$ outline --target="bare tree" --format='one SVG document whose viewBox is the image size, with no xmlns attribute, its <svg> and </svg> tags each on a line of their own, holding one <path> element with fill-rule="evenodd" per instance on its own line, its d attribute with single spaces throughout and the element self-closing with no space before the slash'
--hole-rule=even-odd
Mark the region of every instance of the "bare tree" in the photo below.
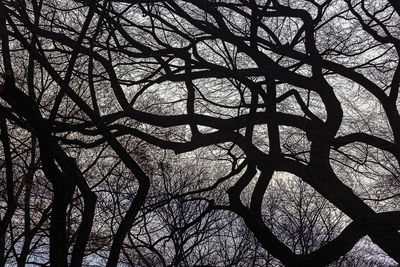
<svg viewBox="0 0 400 267">
<path fill-rule="evenodd" d="M 262 246 L 267 265 L 269 254 L 286 266 L 324 266 L 341 259 L 366 235 L 393 260 L 400 262 L 400 244 L 398 203 L 400 122 L 398 94 L 400 81 L 399 53 L 400 49 L 399 28 L 400 6 L 396 0 L 374 1 L 365 0 L 285 1 L 281 0 L 185 1 L 112 0 L 108 1 L 9 0 L 0 2 L 0 27 L 3 81 L 0 88 L 3 174 L 2 203 L 0 255 L 2 264 L 14 259 L 21 266 L 33 255 L 50 255 L 31 260 L 54 266 L 80 266 L 91 257 L 111 267 L 119 262 L 168 265 L 227 264 L 212 260 L 212 238 L 232 228 L 237 219 L 227 219 L 227 225 L 216 227 L 219 216 L 238 216 L 257 241 L 250 250 L 255 260 Z M 166 149 L 178 155 L 168 157 L 169 168 L 202 166 L 204 176 L 196 172 L 186 175 L 172 174 L 179 182 L 168 183 L 168 171 L 158 172 Z M 279 172 L 303 181 L 295 184 L 270 182 Z M 267 213 L 272 196 L 278 196 L 277 213 Z M 241 261 L 249 258 L 230 252 L 227 257 Z M 154 244 L 165 241 L 166 247 L 163 251 Z M 151 262 L 146 254 L 158 255 L 156 262 Z M 195 260 L 208 254 L 209 263 Z M 232 242 L 232 236 L 216 243 Z M 233 247 L 242 251 L 244 243 Z M 187 159 L 194 159 L 196 164 L 189 164 Z M 23 222 L 24 229 L 14 226 Z M 345 214 L 350 220 L 340 220 Z"/>
</svg>

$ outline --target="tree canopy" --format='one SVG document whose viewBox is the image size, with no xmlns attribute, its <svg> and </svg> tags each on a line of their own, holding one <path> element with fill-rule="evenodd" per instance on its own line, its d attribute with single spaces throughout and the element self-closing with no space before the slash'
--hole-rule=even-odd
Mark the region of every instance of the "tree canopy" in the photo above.
<svg viewBox="0 0 400 267">
<path fill-rule="evenodd" d="M 306 266 L 387 264 L 400 263 L 400 214 L 398 201 L 400 194 L 400 126 L 399 103 L 400 69 L 400 2 L 393 0 L 127 0 L 48 0 L 1 0 L 0 4 L 1 72 L 0 96 L 1 158 L 0 215 L 0 264 L 40 264 L 47 266 Z M 372 255 L 360 248 L 371 245 Z"/>
</svg>

